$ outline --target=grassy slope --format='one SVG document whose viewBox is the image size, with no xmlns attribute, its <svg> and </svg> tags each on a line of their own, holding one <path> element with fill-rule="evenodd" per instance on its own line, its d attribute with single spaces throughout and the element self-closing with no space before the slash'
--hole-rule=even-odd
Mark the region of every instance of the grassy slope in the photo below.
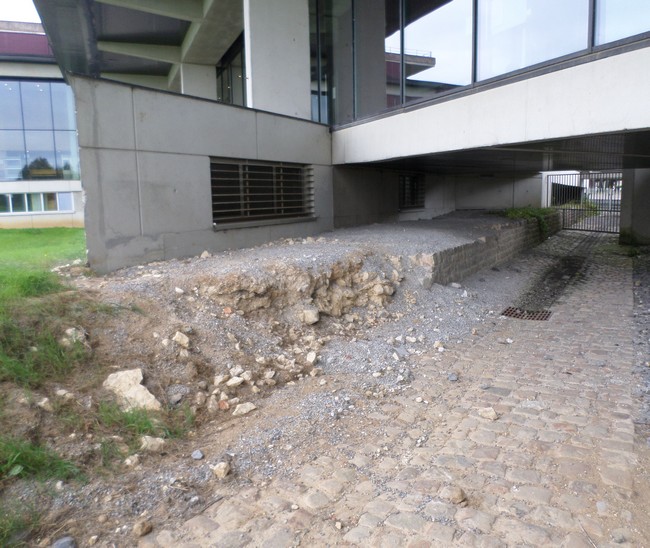
<svg viewBox="0 0 650 548">
<path fill-rule="evenodd" d="M 0 230 L 0 269 L 13 267 L 42 269 L 70 262 L 76 259 L 85 260 L 85 235 L 83 229 L 69 228 L 50 228 L 46 229 L 6 229 Z"/>
</svg>

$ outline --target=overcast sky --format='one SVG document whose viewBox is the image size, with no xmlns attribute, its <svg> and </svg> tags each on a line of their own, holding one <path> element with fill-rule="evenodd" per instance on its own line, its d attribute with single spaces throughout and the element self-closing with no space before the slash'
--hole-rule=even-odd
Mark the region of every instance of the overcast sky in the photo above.
<svg viewBox="0 0 650 548">
<path fill-rule="evenodd" d="M 34 7 L 32 0 L 0 0 L 0 20 L 9 21 L 32 22 L 40 22 L 40 19 L 36 10 Z"/>
</svg>

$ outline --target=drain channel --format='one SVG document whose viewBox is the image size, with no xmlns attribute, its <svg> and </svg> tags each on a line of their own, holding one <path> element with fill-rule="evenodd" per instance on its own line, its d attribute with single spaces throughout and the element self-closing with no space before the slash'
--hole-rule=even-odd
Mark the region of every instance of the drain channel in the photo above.
<svg viewBox="0 0 650 548">
<path fill-rule="evenodd" d="M 532 311 L 528 310 L 524 310 L 520 308 L 514 307 L 507 307 L 500 315 L 510 317 L 516 319 L 524 320 L 545 321 L 549 319 L 552 313 L 552 312 L 548 310 Z"/>
</svg>

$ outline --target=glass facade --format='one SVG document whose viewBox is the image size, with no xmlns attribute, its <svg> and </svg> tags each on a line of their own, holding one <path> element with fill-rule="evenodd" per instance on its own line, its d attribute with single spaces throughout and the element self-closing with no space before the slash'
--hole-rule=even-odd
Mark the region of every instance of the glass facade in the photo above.
<svg viewBox="0 0 650 548">
<path fill-rule="evenodd" d="M 72 192 L 51 192 L 49 193 L 22 193 L 0 194 L 0 214 L 17 214 L 51 212 L 74 212 L 74 200 Z"/>
<path fill-rule="evenodd" d="M 590 52 L 596 47 L 650 32 L 650 0 L 310 0 L 312 120 L 336 125 L 429 99 L 459 89 L 570 55 Z"/>
<path fill-rule="evenodd" d="M 36 179 L 79 179 L 79 157 L 75 121 L 73 95 L 67 84 L 57 82 L 0 80 L 0 182 Z"/>
<path fill-rule="evenodd" d="M 217 100 L 229 104 L 245 106 L 246 102 L 244 51 L 243 33 L 233 44 L 222 58 L 217 66 Z"/>
</svg>

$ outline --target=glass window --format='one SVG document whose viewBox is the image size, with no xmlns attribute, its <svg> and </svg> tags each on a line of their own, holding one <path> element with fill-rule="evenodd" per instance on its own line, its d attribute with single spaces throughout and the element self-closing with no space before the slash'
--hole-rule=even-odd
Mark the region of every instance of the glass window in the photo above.
<svg viewBox="0 0 650 548">
<path fill-rule="evenodd" d="M 473 33 L 472 22 L 473 0 L 454 0 L 450 2 L 411 0 L 406 0 L 405 9 L 404 52 L 404 93 L 405 103 L 432 96 L 445 91 L 470 84 L 472 77 L 472 55 Z"/>
<path fill-rule="evenodd" d="M 0 213 L 6 213 L 10 211 L 10 195 L 4 194 L 0 194 Z"/>
<path fill-rule="evenodd" d="M 21 93 L 23 109 L 23 113 L 25 129 L 37 129 L 41 130 L 53 128 L 51 101 L 50 92 L 50 84 L 47 82 L 21 82 Z"/>
<path fill-rule="evenodd" d="M 13 181 L 22 179 L 22 171 L 25 164 L 24 139 L 24 133 L 19 130 L 0 130 L 0 181 Z"/>
<path fill-rule="evenodd" d="M 58 193 L 58 211 L 71 211 L 74 209 L 73 204 L 73 200 L 72 193 L 67 192 Z"/>
<path fill-rule="evenodd" d="M 11 197 L 12 212 L 27 212 L 25 194 L 12 194 Z"/>
<path fill-rule="evenodd" d="M 49 131 L 25 131 L 25 137 L 27 148 L 27 163 L 23 172 L 23 179 L 49 179 L 57 177 L 54 145 L 53 132 Z"/>
<path fill-rule="evenodd" d="M 77 138 L 75 131 L 55 131 L 56 157 L 56 165 L 58 176 L 64 179 L 79 179 L 79 156 Z"/>
<path fill-rule="evenodd" d="M 650 31 L 650 2 L 646 0 L 598 0 L 596 8 L 596 46 L 645 32 Z"/>
<path fill-rule="evenodd" d="M 478 80 L 483 80 L 588 48 L 589 0 L 478 0 Z"/>
<path fill-rule="evenodd" d="M 342 123 L 351 121 L 355 118 L 354 91 L 353 25 L 352 16 L 352 0 L 327 0 L 319 3 L 323 6 L 320 16 L 320 24 L 323 34 L 324 41 L 321 52 L 321 69 L 325 74 L 321 74 L 321 80 L 326 83 L 329 123 Z"/>
<path fill-rule="evenodd" d="M 51 83 L 51 93 L 54 128 L 60 130 L 76 130 L 74 100 L 72 91 L 69 86 L 63 83 Z"/>
<path fill-rule="evenodd" d="M 28 211 L 33 212 L 43 211 L 42 197 L 42 193 L 31 193 L 27 195 L 27 199 Z"/>
<path fill-rule="evenodd" d="M 57 197 L 56 193 L 43 193 L 43 198 L 45 209 L 45 211 L 57 211 Z"/>
<path fill-rule="evenodd" d="M 0 129 L 22 129 L 23 125 L 19 83 L 15 81 L 2 81 L 0 84 Z"/>
</svg>

